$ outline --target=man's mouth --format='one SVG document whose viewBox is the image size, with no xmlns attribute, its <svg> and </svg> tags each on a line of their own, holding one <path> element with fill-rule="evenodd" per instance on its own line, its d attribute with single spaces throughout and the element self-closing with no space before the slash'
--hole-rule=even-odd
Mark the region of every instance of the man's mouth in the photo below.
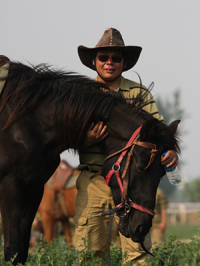
<svg viewBox="0 0 200 266">
<path fill-rule="evenodd" d="M 114 71 L 114 69 L 106 69 L 104 70 L 108 73 L 113 73 Z"/>
</svg>

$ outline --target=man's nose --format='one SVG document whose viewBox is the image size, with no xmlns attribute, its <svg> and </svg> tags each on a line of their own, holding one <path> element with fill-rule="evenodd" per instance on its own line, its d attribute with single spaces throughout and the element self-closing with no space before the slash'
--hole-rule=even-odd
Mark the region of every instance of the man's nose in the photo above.
<svg viewBox="0 0 200 266">
<path fill-rule="evenodd" d="M 109 57 L 107 61 L 107 63 L 112 64 L 113 62 L 111 57 Z"/>
</svg>

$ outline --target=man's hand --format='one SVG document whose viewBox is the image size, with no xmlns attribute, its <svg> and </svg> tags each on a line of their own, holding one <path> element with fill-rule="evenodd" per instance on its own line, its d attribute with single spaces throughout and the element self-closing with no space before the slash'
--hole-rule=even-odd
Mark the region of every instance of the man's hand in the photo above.
<svg viewBox="0 0 200 266">
<path fill-rule="evenodd" d="M 91 146 L 91 145 L 99 142 L 103 140 L 108 134 L 108 132 L 106 132 L 107 126 L 103 124 L 104 123 L 100 121 L 96 124 L 92 123 L 87 132 L 86 139 L 84 145 L 85 146 Z"/>
<path fill-rule="evenodd" d="M 162 221 L 159 226 L 161 231 L 161 232 L 165 232 L 166 228 L 166 223 L 162 223 Z"/>
<path fill-rule="evenodd" d="M 162 155 L 161 158 L 161 164 L 163 165 L 167 164 L 167 167 L 170 167 L 175 168 L 177 166 L 178 162 L 178 157 L 177 153 L 173 150 L 169 150 L 165 156 Z"/>
</svg>

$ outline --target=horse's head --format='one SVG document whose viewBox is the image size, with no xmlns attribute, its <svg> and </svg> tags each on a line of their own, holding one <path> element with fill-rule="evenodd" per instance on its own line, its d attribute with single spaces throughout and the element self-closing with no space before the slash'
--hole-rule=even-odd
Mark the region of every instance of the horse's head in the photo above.
<svg viewBox="0 0 200 266">
<path fill-rule="evenodd" d="M 127 148 L 127 151 L 118 168 L 117 160 L 120 156 L 121 152 L 116 155 L 108 157 L 103 166 L 103 174 L 106 176 L 114 164 L 112 174 L 112 178 L 107 182 L 111 188 L 115 205 L 119 207 L 117 213 L 120 218 L 118 229 L 124 236 L 129 237 L 136 242 L 143 242 L 146 235 L 149 231 L 152 224 L 153 212 L 155 204 L 156 192 L 161 178 L 165 173 L 163 165 L 161 165 L 161 155 L 164 151 L 171 150 L 179 150 L 178 142 L 175 137 L 175 134 L 179 121 L 175 121 L 168 126 L 161 122 L 155 119 L 151 119 L 144 124 L 140 132 L 138 140 L 134 141 L 135 144 Z M 119 175 L 121 182 L 121 190 L 120 187 Z M 112 138 L 108 141 L 112 141 Z"/>
</svg>

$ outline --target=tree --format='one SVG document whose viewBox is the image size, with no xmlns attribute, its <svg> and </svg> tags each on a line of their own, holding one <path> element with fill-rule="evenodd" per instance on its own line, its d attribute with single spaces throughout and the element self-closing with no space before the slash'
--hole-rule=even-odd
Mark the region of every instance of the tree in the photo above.
<svg viewBox="0 0 200 266">
<path fill-rule="evenodd" d="M 192 181 L 189 182 L 191 183 L 186 183 L 183 190 L 183 194 L 187 199 L 188 201 L 195 202 L 200 202 L 200 192 L 199 194 L 200 188 L 200 177 L 197 178 Z"/>
<path fill-rule="evenodd" d="M 181 108 L 181 91 L 178 87 L 178 89 L 176 89 L 172 95 L 172 97 L 164 99 L 159 96 L 156 99 L 156 103 L 159 111 L 163 116 L 166 123 L 169 123 L 173 121 L 174 120 L 181 120 L 181 121 L 185 120 L 188 116 L 183 108 Z M 181 134 L 186 134 L 186 131 L 183 131 L 182 127 L 183 123 L 180 123 L 179 128 L 179 132 L 180 130 Z"/>
<path fill-rule="evenodd" d="M 176 89 L 170 98 L 165 98 L 157 97 L 156 102 L 159 112 L 163 115 L 164 119 L 164 121 L 168 124 L 172 122 L 174 120 L 180 120 L 182 121 L 179 125 L 178 132 L 179 130 L 180 135 L 186 134 L 187 132 L 183 130 L 183 121 L 185 120 L 188 116 L 185 111 L 181 106 L 181 91 L 180 89 Z M 164 176 L 160 182 L 160 186 L 164 191 L 169 199 L 174 201 L 178 200 L 177 195 L 181 195 L 177 192 L 177 187 L 170 184 L 166 176 Z M 180 160 L 179 165 L 179 170 L 180 170 L 182 162 Z"/>
</svg>

